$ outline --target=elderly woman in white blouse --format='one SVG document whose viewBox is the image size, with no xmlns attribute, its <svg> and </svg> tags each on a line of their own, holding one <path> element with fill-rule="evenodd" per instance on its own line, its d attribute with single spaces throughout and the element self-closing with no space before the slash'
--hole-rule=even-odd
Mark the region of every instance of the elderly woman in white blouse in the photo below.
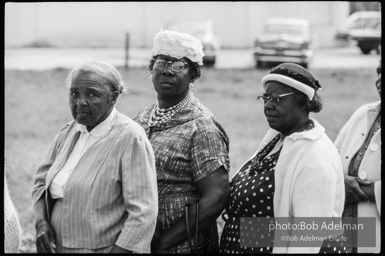
<svg viewBox="0 0 385 256">
<path fill-rule="evenodd" d="M 91 62 L 75 67 L 70 73 L 66 82 L 69 87 L 69 105 L 74 120 L 62 127 L 56 136 L 50 150 L 36 171 L 32 193 L 37 236 L 36 240 L 37 252 L 60 253 L 107 253 L 112 252 L 131 253 L 149 253 L 151 241 L 155 227 L 157 212 L 157 186 L 154 155 L 150 144 L 143 129 L 131 119 L 120 113 L 114 107 L 119 94 L 124 90 L 123 82 L 118 71 L 109 63 Z"/>
</svg>

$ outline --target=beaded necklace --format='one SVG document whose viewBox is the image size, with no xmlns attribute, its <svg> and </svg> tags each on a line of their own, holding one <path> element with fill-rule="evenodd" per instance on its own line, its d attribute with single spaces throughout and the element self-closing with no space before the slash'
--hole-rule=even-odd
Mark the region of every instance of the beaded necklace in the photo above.
<svg viewBox="0 0 385 256">
<path fill-rule="evenodd" d="M 153 109 L 148 122 L 149 126 L 157 126 L 164 123 L 170 119 L 177 112 L 182 108 L 191 102 L 193 94 L 190 90 L 185 98 L 182 101 L 177 104 L 166 109 L 164 108 L 159 108 L 158 102 Z"/>
</svg>

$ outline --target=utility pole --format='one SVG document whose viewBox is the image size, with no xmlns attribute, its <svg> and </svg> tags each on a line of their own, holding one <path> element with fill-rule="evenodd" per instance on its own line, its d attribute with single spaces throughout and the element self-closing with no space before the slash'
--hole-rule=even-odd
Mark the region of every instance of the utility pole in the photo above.
<svg viewBox="0 0 385 256">
<path fill-rule="evenodd" d="M 129 65 L 128 66 L 129 56 L 129 34 L 127 31 L 125 38 L 125 68 L 128 69 Z"/>
</svg>

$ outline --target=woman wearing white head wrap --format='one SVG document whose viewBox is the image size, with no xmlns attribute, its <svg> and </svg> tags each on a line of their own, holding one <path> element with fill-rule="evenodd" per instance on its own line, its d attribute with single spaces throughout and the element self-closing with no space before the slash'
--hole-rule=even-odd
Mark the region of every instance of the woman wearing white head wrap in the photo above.
<svg viewBox="0 0 385 256">
<path fill-rule="evenodd" d="M 135 119 L 146 131 L 155 153 L 158 184 L 159 210 L 156 228 L 152 244 L 152 253 L 191 253 L 187 236 L 184 210 L 186 204 L 192 204 L 188 212 L 191 231 L 195 230 L 195 202 L 199 200 L 199 233 L 197 245 L 208 244 L 214 249 L 218 248 L 218 235 L 216 223 L 216 219 L 227 204 L 228 192 L 229 150 L 228 138 L 224 130 L 214 117 L 212 113 L 193 96 L 190 88 L 195 79 L 200 77 L 199 65 L 202 65 L 202 46 L 199 40 L 187 34 L 173 31 L 161 31 L 155 36 L 152 54 L 153 58 L 150 63 L 151 74 L 150 78 L 157 93 L 157 102 L 148 106 L 138 114 Z"/>
</svg>

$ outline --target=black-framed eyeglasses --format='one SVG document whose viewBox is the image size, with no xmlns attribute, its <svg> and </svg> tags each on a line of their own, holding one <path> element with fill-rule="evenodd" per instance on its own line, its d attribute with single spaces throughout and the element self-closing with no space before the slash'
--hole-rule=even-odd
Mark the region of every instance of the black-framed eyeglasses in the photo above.
<svg viewBox="0 0 385 256">
<path fill-rule="evenodd" d="M 188 62 L 185 62 L 181 60 L 169 61 L 168 61 L 161 59 L 156 59 L 154 63 L 154 67 L 159 70 L 164 70 L 164 68 L 168 66 L 169 63 L 171 63 L 171 69 L 176 72 L 180 72 L 184 70 L 185 66 L 188 65 Z"/>
<path fill-rule="evenodd" d="M 293 94 L 293 92 L 289 92 L 291 93 L 281 94 L 282 95 L 274 94 L 269 95 L 271 96 L 264 95 L 260 95 L 257 97 L 259 101 L 265 105 L 267 104 L 268 100 L 271 100 L 272 103 L 277 104 L 280 102 L 280 98 Z"/>
</svg>

